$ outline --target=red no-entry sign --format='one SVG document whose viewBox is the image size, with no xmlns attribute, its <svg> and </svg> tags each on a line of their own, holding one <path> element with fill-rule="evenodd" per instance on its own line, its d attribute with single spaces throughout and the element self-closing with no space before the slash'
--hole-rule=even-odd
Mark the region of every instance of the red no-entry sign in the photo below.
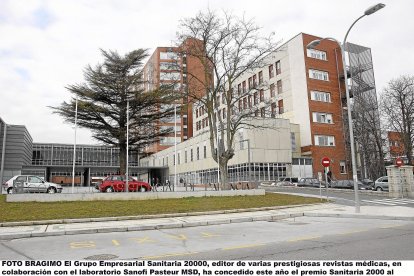
<svg viewBox="0 0 414 276">
<path fill-rule="evenodd" d="M 327 157 L 323 157 L 322 160 L 322 165 L 325 167 L 329 167 L 330 165 L 330 159 Z"/>
<path fill-rule="evenodd" d="M 396 166 L 399 167 L 403 165 L 404 163 L 402 159 L 401 158 L 397 158 L 395 162 Z"/>
</svg>

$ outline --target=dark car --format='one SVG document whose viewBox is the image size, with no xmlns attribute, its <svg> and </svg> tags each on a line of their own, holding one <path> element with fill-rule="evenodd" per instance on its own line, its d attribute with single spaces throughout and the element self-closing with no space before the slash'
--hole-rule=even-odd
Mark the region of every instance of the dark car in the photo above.
<svg viewBox="0 0 414 276">
<path fill-rule="evenodd" d="M 300 187 L 319 187 L 321 186 L 321 182 L 318 179 L 314 178 L 301 178 L 298 182 L 297 186 Z"/>
<path fill-rule="evenodd" d="M 124 175 L 113 175 L 106 177 L 99 186 L 99 191 L 104 192 L 123 192 L 125 191 L 126 181 L 126 176 Z M 128 180 L 128 191 L 131 192 L 142 192 L 151 191 L 151 186 L 146 182 L 139 181 L 135 180 L 131 177 L 129 177 Z"/>
</svg>

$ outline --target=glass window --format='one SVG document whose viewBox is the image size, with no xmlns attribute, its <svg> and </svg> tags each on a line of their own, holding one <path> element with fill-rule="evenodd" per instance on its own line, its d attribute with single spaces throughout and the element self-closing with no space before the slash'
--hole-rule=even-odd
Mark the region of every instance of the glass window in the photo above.
<svg viewBox="0 0 414 276">
<path fill-rule="evenodd" d="M 283 92 L 282 85 L 282 80 L 278 80 L 277 83 L 277 90 L 278 94 L 281 94 Z"/>
<path fill-rule="evenodd" d="M 175 62 L 160 62 L 160 70 L 180 70 L 180 65 Z"/>
<path fill-rule="evenodd" d="M 177 81 L 181 79 L 181 73 L 179 72 L 161 72 L 160 75 L 160 80 L 175 81 Z"/>
<path fill-rule="evenodd" d="M 346 162 L 344 161 L 340 161 L 340 172 L 341 174 L 345 174 L 347 173 L 346 170 Z"/>
<path fill-rule="evenodd" d="M 279 114 L 283 114 L 284 113 L 283 100 L 279 100 L 278 102 Z"/>
<path fill-rule="evenodd" d="M 316 101 L 327 102 L 331 102 L 331 94 L 329 92 L 315 91 L 311 91 L 311 100 Z"/>
<path fill-rule="evenodd" d="M 280 61 L 278 61 L 275 63 L 276 71 L 276 75 L 282 74 L 281 73 L 281 65 Z"/>
<path fill-rule="evenodd" d="M 268 67 L 269 71 L 269 79 L 274 77 L 274 69 L 273 64 Z"/>
<path fill-rule="evenodd" d="M 313 122 L 324 123 L 331 124 L 333 123 L 332 114 L 328 113 L 313 112 Z"/>
<path fill-rule="evenodd" d="M 262 88 L 259 92 L 260 92 L 260 101 L 263 102 L 264 100 L 264 92 Z"/>
<path fill-rule="evenodd" d="M 254 94 L 254 103 L 255 105 L 258 104 L 258 94 L 256 91 Z"/>
<path fill-rule="evenodd" d="M 335 141 L 334 136 L 316 135 L 314 136 L 315 144 L 315 145 L 320 146 L 335 146 Z"/>
<path fill-rule="evenodd" d="M 265 117 L 265 107 L 263 107 L 260 109 L 261 117 Z"/>
<path fill-rule="evenodd" d="M 261 70 L 258 74 L 259 78 L 259 85 L 263 83 L 263 73 Z"/>
<path fill-rule="evenodd" d="M 169 59 L 178 60 L 178 54 L 174 52 L 160 52 L 160 59 Z"/>
<path fill-rule="evenodd" d="M 292 151 L 296 151 L 297 148 L 296 145 L 295 133 L 293 132 L 291 132 L 291 141 Z"/>
<path fill-rule="evenodd" d="M 311 69 L 309 69 L 309 78 L 320 80 L 327 81 L 329 81 L 329 76 L 328 72 L 322 71 Z"/>
<path fill-rule="evenodd" d="M 275 86 L 276 85 L 272 84 L 270 86 L 270 96 L 273 97 L 275 96 Z"/>
<path fill-rule="evenodd" d="M 307 49 L 307 55 L 308 57 L 322 60 L 327 60 L 327 57 L 326 52 L 318 50 L 312 49 Z"/>
</svg>

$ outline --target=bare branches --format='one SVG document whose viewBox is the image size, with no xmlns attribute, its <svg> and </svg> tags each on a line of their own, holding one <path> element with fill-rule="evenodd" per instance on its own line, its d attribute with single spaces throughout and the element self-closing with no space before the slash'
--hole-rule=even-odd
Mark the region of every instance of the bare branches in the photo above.
<svg viewBox="0 0 414 276">
<path fill-rule="evenodd" d="M 214 160 L 219 163 L 220 167 L 227 168 L 227 162 L 234 156 L 234 137 L 239 129 L 248 125 L 252 117 L 257 116 L 257 111 L 250 107 L 242 110 L 238 107 L 241 95 L 236 95 L 236 82 L 244 75 L 248 73 L 253 74 L 255 70 L 264 66 L 266 56 L 276 49 L 277 43 L 273 43 L 273 33 L 268 37 L 261 37 L 259 28 L 253 20 L 235 16 L 230 13 L 224 12 L 222 16 L 208 9 L 205 13 L 200 12 L 194 17 L 182 20 L 180 26 L 180 32 L 177 34 L 181 49 L 181 55 L 189 61 L 193 60 L 199 66 L 188 72 L 188 96 L 206 111 L 209 128 L 211 149 Z M 215 149 L 219 148 L 220 156 L 217 156 Z M 252 93 L 259 87 L 255 87 L 249 92 Z M 224 182 L 226 177 L 226 171 L 223 171 L 224 177 Z"/>
<path fill-rule="evenodd" d="M 413 158 L 412 154 L 414 139 L 414 76 L 400 76 L 399 78 L 391 80 L 381 95 L 381 108 L 385 124 L 388 130 L 394 131 L 399 133 L 407 159 L 411 165 Z"/>
</svg>

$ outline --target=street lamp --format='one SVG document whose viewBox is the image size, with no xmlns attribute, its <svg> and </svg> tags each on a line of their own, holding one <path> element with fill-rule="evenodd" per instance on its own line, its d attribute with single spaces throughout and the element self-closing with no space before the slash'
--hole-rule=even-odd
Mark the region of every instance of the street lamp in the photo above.
<svg viewBox="0 0 414 276">
<path fill-rule="evenodd" d="M 6 143 L 7 135 L 7 125 L 0 117 L 0 120 L 3 126 L 4 130 L 3 134 L 2 151 L 1 161 L 0 170 L 0 184 L 4 183 L 3 182 L 4 172 L 5 154 Z M 1 127 L 0 129 L 1 131 Z"/>
<path fill-rule="evenodd" d="M 383 8 L 386 4 L 379 3 L 365 10 L 364 14 L 355 20 L 349 28 L 346 34 L 342 44 L 338 40 L 329 37 L 317 40 L 310 42 L 307 46 L 308 49 L 312 49 L 316 47 L 320 44 L 322 40 L 331 40 L 336 42 L 339 46 L 341 50 L 342 59 L 344 76 L 345 88 L 346 92 L 347 104 L 348 108 L 347 108 L 349 131 L 350 136 L 351 152 L 351 156 L 353 179 L 354 183 L 355 199 L 355 212 L 360 214 L 360 206 L 358 190 L 358 183 L 356 161 L 354 139 L 353 127 L 352 122 L 352 116 L 350 106 L 350 100 L 348 84 L 347 77 L 347 73 L 345 59 L 345 47 L 347 38 L 350 31 L 355 24 L 362 18 L 368 15 L 370 15 Z"/>
<path fill-rule="evenodd" d="M 125 192 L 128 192 L 129 184 L 129 97 L 127 97 L 126 117 L 127 120 L 126 125 L 126 175 L 125 188 Z"/>
<path fill-rule="evenodd" d="M 75 103 L 75 118 L 74 135 L 74 141 L 73 156 L 73 160 L 72 177 L 72 193 L 74 193 L 75 172 L 76 152 L 76 147 L 77 129 L 77 121 L 78 103 L 78 96 L 76 96 Z"/>
</svg>

